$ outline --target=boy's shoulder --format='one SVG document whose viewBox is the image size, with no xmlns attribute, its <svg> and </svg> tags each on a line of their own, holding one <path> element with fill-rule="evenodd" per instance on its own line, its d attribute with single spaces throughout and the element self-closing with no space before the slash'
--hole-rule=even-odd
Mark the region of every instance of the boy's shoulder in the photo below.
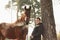
<svg viewBox="0 0 60 40">
<path fill-rule="evenodd" d="M 43 25 L 43 23 L 40 23 L 40 25 Z"/>
</svg>

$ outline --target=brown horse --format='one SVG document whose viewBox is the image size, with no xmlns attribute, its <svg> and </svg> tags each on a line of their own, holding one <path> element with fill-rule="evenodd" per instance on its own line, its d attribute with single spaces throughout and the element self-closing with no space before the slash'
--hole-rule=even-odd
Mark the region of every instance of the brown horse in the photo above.
<svg viewBox="0 0 60 40">
<path fill-rule="evenodd" d="M 22 15 L 20 19 L 19 19 L 14 23 L 8 24 L 10 23 L 1 23 L 0 26 L 0 40 L 5 40 L 5 38 L 11 39 L 24 40 L 26 39 L 26 36 L 28 32 L 28 27 L 27 26 L 29 22 L 30 14 L 31 7 L 30 6 L 28 10 L 25 5 L 25 13 L 23 14 Z"/>
</svg>

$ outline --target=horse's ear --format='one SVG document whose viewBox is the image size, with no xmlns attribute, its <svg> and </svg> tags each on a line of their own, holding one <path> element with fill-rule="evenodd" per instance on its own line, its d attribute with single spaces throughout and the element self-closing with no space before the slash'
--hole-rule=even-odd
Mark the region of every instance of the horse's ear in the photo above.
<svg viewBox="0 0 60 40">
<path fill-rule="evenodd" d="M 30 11 L 31 10 L 31 6 L 29 6 Z"/>
<path fill-rule="evenodd" d="M 26 7 L 25 5 L 25 9 L 26 11 Z"/>
</svg>

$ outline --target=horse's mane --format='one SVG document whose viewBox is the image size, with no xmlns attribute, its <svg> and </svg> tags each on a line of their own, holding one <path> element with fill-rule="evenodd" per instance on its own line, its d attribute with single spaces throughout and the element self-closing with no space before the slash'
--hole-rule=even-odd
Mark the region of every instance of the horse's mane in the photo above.
<svg viewBox="0 0 60 40">
<path fill-rule="evenodd" d="M 24 12 L 21 16 L 15 23 L 25 22 L 26 14 Z"/>
</svg>

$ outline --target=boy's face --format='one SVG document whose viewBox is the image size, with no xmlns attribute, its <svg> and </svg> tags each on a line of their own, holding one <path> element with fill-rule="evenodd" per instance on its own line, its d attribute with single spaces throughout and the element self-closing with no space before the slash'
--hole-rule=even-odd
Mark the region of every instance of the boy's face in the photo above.
<svg viewBox="0 0 60 40">
<path fill-rule="evenodd" d="M 41 22 L 40 21 L 39 19 L 35 19 L 35 23 L 37 24 Z"/>
</svg>

